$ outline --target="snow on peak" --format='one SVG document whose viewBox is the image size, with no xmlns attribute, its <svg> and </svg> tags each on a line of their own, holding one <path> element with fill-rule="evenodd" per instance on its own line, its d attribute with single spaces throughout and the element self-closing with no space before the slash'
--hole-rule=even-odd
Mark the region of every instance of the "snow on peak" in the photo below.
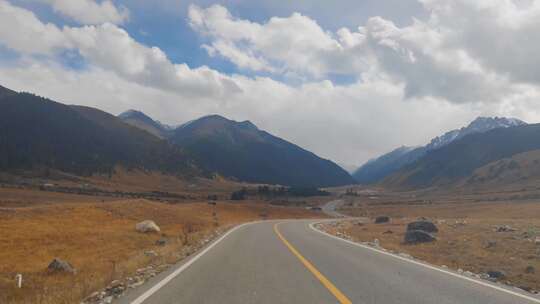
<svg viewBox="0 0 540 304">
<path fill-rule="evenodd" d="M 515 118 L 497 117 L 478 117 L 469 124 L 469 125 L 460 129 L 456 129 L 448 132 L 431 140 L 431 142 L 425 147 L 429 150 L 437 149 L 444 146 L 469 134 L 486 132 L 494 129 L 501 128 L 516 127 L 514 126 L 526 125 L 526 123 L 520 120 Z"/>
</svg>

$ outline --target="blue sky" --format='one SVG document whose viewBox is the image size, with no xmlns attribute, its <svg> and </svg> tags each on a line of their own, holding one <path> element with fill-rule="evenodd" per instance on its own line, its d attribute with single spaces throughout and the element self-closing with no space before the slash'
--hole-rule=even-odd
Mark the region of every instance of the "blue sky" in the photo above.
<svg viewBox="0 0 540 304">
<path fill-rule="evenodd" d="M 0 0 L 0 85 L 39 94 L 67 104 L 78 104 L 96 107 L 114 114 L 133 108 L 165 123 L 178 124 L 208 114 L 219 114 L 237 120 L 250 120 L 261 128 L 342 164 L 358 165 L 370 158 L 403 145 L 419 145 L 446 131 L 466 125 L 477 116 L 510 116 L 533 122 L 540 120 L 540 76 L 540 42 L 530 39 L 540 29 L 540 1 L 518 0 L 343 0 L 259 1 L 237 0 L 224 1 L 136 0 Z"/>
</svg>

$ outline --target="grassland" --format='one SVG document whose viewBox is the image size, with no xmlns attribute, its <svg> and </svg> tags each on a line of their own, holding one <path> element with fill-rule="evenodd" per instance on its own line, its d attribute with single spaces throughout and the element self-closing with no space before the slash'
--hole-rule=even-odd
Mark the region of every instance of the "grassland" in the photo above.
<svg viewBox="0 0 540 304">
<path fill-rule="evenodd" d="M 161 180 L 170 180 L 170 185 L 159 189 L 176 190 L 200 197 L 217 192 L 220 197 L 213 205 L 202 199 L 193 199 L 173 204 L 141 199 L 127 199 L 105 196 L 92 196 L 60 193 L 22 188 L 0 188 L 0 267 L 0 303 L 78 303 L 87 295 L 102 288 L 112 281 L 133 274 L 137 269 L 150 265 L 171 264 L 183 258 L 197 247 L 202 240 L 210 238 L 216 230 L 224 231 L 234 225 L 244 222 L 264 219 L 316 217 L 321 215 L 300 208 L 275 206 L 263 201 L 253 200 L 234 202 L 224 199 L 231 189 L 237 189 L 238 184 L 223 183 L 220 187 L 210 187 L 213 181 L 206 181 L 205 188 L 185 182 L 180 185 L 173 178 L 160 176 Z M 77 274 L 52 274 L 47 272 L 47 265 L 55 257 L 68 261 L 77 269 Z M 149 234 L 136 233 L 135 224 L 146 219 L 154 220 L 161 229 L 161 233 Z M 116 182 L 126 189 L 138 188 L 145 191 L 159 182 L 153 181 L 139 186 L 130 179 L 124 178 L 121 182 L 101 180 L 112 188 Z M 17 273 L 23 274 L 23 289 L 16 288 L 14 279 Z M 158 239 L 166 239 L 166 246 L 155 244 Z M 156 257 L 144 253 L 149 250 L 156 252 Z M 212 193 L 208 189 L 217 189 Z"/>
</svg>

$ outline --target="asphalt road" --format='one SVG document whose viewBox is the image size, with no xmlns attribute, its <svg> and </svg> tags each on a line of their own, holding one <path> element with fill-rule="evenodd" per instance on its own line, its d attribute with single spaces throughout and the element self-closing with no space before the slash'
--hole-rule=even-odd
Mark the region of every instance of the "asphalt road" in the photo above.
<svg viewBox="0 0 540 304">
<path fill-rule="evenodd" d="M 345 217 L 344 215 L 336 211 L 344 202 L 342 200 L 338 199 L 338 200 L 331 201 L 322 206 L 322 211 L 326 214 L 333 217 Z"/>
<path fill-rule="evenodd" d="M 309 226 L 313 221 L 302 220 L 278 222 L 273 221 L 244 225 L 235 230 L 216 243 L 199 257 L 188 261 L 167 273 L 162 274 L 139 290 L 134 290 L 118 303 L 142 304 L 215 303 L 297 303 L 301 304 L 328 303 L 418 304 L 481 303 L 499 304 L 540 303 L 529 294 L 497 285 L 476 281 L 442 270 L 433 269 L 401 258 L 343 241 L 316 231 Z"/>
</svg>

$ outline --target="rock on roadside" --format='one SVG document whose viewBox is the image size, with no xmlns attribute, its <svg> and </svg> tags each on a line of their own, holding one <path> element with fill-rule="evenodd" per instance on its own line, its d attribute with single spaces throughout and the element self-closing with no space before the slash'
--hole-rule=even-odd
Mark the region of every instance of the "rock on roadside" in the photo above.
<svg viewBox="0 0 540 304">
<path fill-rule="evenodd" d="M 374 222 L 377 224 L 382 223 L 388 223 L 390 220 L 391 219 L 387 216 L 378 216 L 376 217 Z"/>
<path fill-rule="evenodd" d="M 491 270 L 486 272 L 490 279 L 501 279 L 505 277 L 507 275 L 502 271 L 495 270 Z"/>
<path fill-rule="evenodd" d="M 135 227 L 137 231 L 143 233 L 156 232 L 160 232 L 160 229 L 158 225 L 153 221 L 149 220 L 147 220 L 137 223 Z"/>
<path fill-rule="evenodd" d="M 59 273 L 61 272 L 66 273 L 70 273 L 74 274 L 76 273 L 76 269 L 68 262 L 62 260 L 58 258 L 54 258 L 48 266 L 47 268 L 49 272 Z"/>
<path fill-rule="evenodd" d="M 423 220 L 409 223 L 407 226 L 407 231 L 411 231 L 418 230 L 430 233 L 437 232 L 438 232 L 438 229 L 435 224 L 429 221 Z"/>
<path fill-rule="evenodd" d="M 404 239 L 404 243 L 406 244 L 410 244 L 425 243 L 432 242 L 436 240 L 434 236 L 433 237 L 430 233 L 420 230 L 410 230 L 405 233 Z"/>
</svg>

